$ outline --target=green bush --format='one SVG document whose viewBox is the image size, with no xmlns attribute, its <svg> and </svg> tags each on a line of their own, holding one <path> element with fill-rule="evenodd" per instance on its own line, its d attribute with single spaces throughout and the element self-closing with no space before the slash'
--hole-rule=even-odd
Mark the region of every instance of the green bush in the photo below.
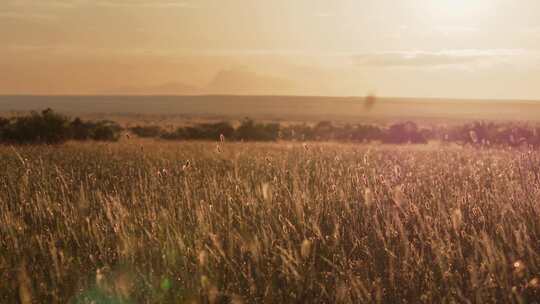
<svg viewBox="0 0 540 304">
<path fill-rule="evenodd" d="M 387 131 L 383 139 L 384 143 L 397 144 L 402 144 L 407 143 L 420 144 L 427 143 L 427 140 L 419 130 L 418 126 L 413 122 L 405 122 L 403 123 L 398 123 L 391 126 Z"/>
<path fill-rule="evenodd" d="M 164 132 L 161 127 L 157 126 L 136 126 L 129 129 L 130 131 L 131 132 L 139 137 L 144 138 L 156 138 L 161 136 Z"/>
<path fill-rule="evenodd" d="M 68 118 L 55 112 L 50 109 L 46 109 L 40 113 L 34 112 L 27 116 L 17 117 L 7 124 L 3 123 L 4 125 L 2 135 L 4 141 L 18 143 L 35 143 L 58 144 L 64 142 L 70 138 L 70 131 Z"/>
<path fill-rule="evenodd" d="M 165 139 L 176 140 L 219 140 L 222 135 L 229 139 L 234 136 L 235 131 L 231 124 L 224 122 L 220 122 L 216 123 L 208 123 L 198 124 L 194 126 L 182 127 L 171 133 L 164 133 L 161 137 Z"/>
<path fill-rule="evenodd" d="M 94 124 L 92 130 L 91 139 L 98 141 L 116 141 L 120 138 L 120 134 L 122 129 L 117 123 L 110 121 L 101 121 Z"/>
<path fill-rule="evenodd" d="M 39 113 L 37 112 L 32 112 L 28 115 L 9 119 L 3 118 L 0 119 L 0 141 L 5 143 L 28 144 L 61 144 L 70 139 L 79 140 L 92 140 L 114 141 L 118 140 L 122 128 L 117 124 L 111 121 L 93 122 L 84 122 L 79 117 L 70 122 L 68 117 L 57 113 L 50 109 L 47 109 Z"/>
<path fill-rule="evenodd" d="M 275 123 L 264 124 L 260 123 L 256 123 L 252 120 L 247 118 L 242 121 L 241 125 L 237 128 L 235 136 L 237 140 L 250 141 L 274 141 L 278 139 L 280 132 L 280 128 L 279 124 Z"/>
</svg>

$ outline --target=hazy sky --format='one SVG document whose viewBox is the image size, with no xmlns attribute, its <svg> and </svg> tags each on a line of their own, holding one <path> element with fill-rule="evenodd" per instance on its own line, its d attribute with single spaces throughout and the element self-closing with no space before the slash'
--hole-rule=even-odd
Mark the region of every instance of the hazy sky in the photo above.
<svg viewBox="0 0 540 304">
<path fill-rule="evenodd" d="M 0 94 L 26 93 L 39 94 L 172 93 L 298 94 L 321 95 L 364 95 L 368 93 L 389 96 L 540 99 L 540 0 L 218 0 L 0 0 Z"/>
</svg>

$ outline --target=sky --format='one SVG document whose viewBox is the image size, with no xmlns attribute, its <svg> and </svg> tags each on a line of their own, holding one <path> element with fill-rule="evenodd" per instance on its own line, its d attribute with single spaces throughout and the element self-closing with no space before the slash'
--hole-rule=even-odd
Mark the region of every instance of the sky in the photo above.
<svg viewBox="0 0 540 304">
<path fill-rule="evenodd" d="M 368 94 L 397 97 L 429 97 L 503 99 L 540 99 L 540 1 L 535 0 L 171 0 L 1 0 L 0 8 L 0 94 L 240 94 L 361 96 Z"/>
</svg>

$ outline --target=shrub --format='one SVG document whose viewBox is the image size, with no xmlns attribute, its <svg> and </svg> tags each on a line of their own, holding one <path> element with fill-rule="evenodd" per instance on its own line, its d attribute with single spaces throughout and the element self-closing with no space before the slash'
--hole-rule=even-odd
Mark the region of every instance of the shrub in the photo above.
<svg viewBox="0 0 540 304">
<path fill-rule="evenodd" d="M 284 127 L 281 127 L 280 132 L 281 135 L 280 138 L 286 140 L 299 140 L 303 141 L 308 140 L 313 140 L 315 136 L 313 129 L 309 126 L 305 124 L 295 124 Z"/>
<path fill-rule="evenodd" d="M 131 132 L 139 137 L 144 138 L 155 138 L 159 137 L 164 133 L 161 127 L 157 126 L 136 126 L 129 129 L 130 131 Z"/>
<path fill-rule="evenodd" d="M 117 123 L 110 121 L 101 121 L 96 123 L 93 126 L 91 134 L 91 139 L 99 141 L 116 141 L 119 139 L 122 129 Z"/>
<path fill-rule="evenodd" d="M 352 131 L 351 129 L 352 135 L 351 139 L 355 141 L 370 141 L 381 140 L 383 136 L 383 131 L 378 127 L 371 125 L 360 125 L 356 126 Z"/>
<path fill-rule="evenodd" d="M 10 122 L 10 120 L 6 118 L 0 117 L 0 141 L 4 141 L 4 134 L 5 130 L 8 126 Z"/>
<path fill-rule="evenodd" d="M 231 124 L 224 122 L 220 122 L 216 123 L 208 123 L 198 124 L 194 126 L 182 127 L 178 128 L 175 132 L 169 133 L 163 133 L 161 138 L 172 140 L 218 140 L 222 134 L 224 137 L 229 138 L 235 137 L 234 136 L 235 131 Z"/>
<path fill-rule="evenodd" d="M 238 140 L 249 141 L 274 141 L 278 139 L 280 132 L 280 128 L 279 124 L 275 123 L 271 123 L 267 124 L 256 123 L 252 120 L 246 117 L 236 131 L 236 137 Z"/>
<path fill-rule="evenodd" d="M 79 117 L 70 122 L 66 116 L 56 113 L 50 109 L 46 109 L 40 113 L 32 112 L 28 115 L 10 119 L 0 118 L 0 141 L 9 143 L 28 144 L 60 144 L 70 139 L 81 140 L 87 140 L 91 139 L 96 140 L 114 141 L 118 140 L 122 128 L 117 124 L 111 121 L 93 122 L 84 122 Z"/>
<path fill-rule="evenodd" d="M 79 118 L 77 117 L 72 121 L 70 125 L 71 129 L 71 135 L 73 139 L 78 140 L 87 140 L 91 138 L 92 136 L 92 130 L 93 124 L 85 122 L 84 122 Z"/>
<path fill-rule="evenodd" d="M 387 131 L 384 141 L 386 143 L 394 144 L 415 143 L 413 144 L 427 143 L 427 139 L 419 132 L 418 127 L 414 122 L 406 122 L 402 123 L 398 123 L 391 126 Z"/>
<path fill-rule="evenodd" d="M 39 113 L 33 112 L 28 116 L 24 116 L 16 118 L 10 123 L 4 126 L 3 137 L 4 141 L 19 143 L 37 143 L 58 144 L 64 142 L 70 138 L 70 132 L 69 123 L 67 117 L 56 113 L 52 109 L 47 109 Z"/>
</svg>

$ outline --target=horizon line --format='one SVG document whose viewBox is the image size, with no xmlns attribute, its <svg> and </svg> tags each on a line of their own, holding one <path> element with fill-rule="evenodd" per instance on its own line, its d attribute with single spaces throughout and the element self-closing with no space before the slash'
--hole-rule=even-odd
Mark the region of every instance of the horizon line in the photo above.
<svg viewBox="0 0 540 304">
<path fill-rule="evenodd" d="M 318 99 L 322 98 L 337 99 L 364 99 L 371 95 L 317 95 L 275 94 L 158 94 L 75 94 L 36 94 L 19 93 L 15 94 L 0 94 L 0 97 L 84 97 L 192 97 L 196 98 L 209 97 L 237 97 L 244 98 L 248 97 L 265 98 L 311 98 Z M 491 101 L 504 102 L 540 102 L 540 98 L 536 99 L 522 98 L 477 98 L 455 97 L 409 97 L 387 96 L 376 96 L 375 94 L 376 99 L 387 100 L 414 100 L 425 101 L 429 100 L 438 101 L 478 101 L 487 102 Z"/>
</svg>

